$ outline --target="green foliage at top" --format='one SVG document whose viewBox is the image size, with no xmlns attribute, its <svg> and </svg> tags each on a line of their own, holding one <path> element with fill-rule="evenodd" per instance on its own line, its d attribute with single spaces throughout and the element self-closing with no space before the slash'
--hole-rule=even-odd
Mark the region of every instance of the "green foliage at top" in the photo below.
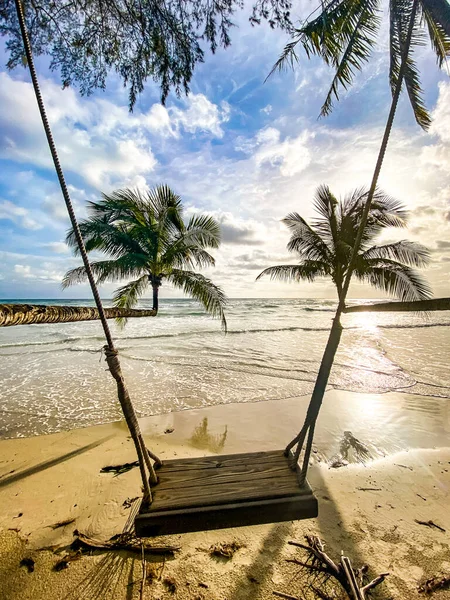
<svg viewBox="0 0 450 600">
<path fill-rule="evenodd" d="M 201 303 L 209 314 L 221 319 L 223 328 L 227 329 L 224 311 L 226 297 L 222 290 L 209 279 L 193 270 L 214 265 L 215 261 L 207 248 L 218 248 L 220 244 L 220 226 L 214 218 L 206 215 L 193 215 L 185 225 L 181 199 L 167 186 L 159 186 L 147 192 L 127 189 L 116 191 L 108 195 L 104 194 L 101 201 L 89 203 L 90 218 L 80 222 L 80 229 L 87 251 L 101 251 L 110 259 L 90 262 L 97 283 L 127 279 L 133 279 L 115 291 L 113 304 L 120 308 L 132 308 L 150 285 L 157 290 L 162 283 L 166 281 Z M 68 270 L 63 280 L 63 288 L 84 281 L 87 277 L 84 266 Z M 67 233 L 66 242 L 79 254 L 79 250 L 73 229 Z"/>
<path fill-rule="evenodd" d="M 196 65 L 204 60 L 205 48 L 215 52 L 218 46 L 230 46 L 230 32 L 233 26 L 232 17 L 244 4 L 242 0 L 164 0 L 39 0 L 23 0 L 24 12 L 34 54 L 51 56 L 51 69 L 60 71 L 64 87 L 77 83 L 82 94 L 88 94 L 98 88 L 105 89 L 108 72 L 115 71 L 129 90 L 129 106 L 132 111 L 138 94 L 143 91 L 146 80 L 151 78 L 160 84 L 162 103 L 170 92 L 173 88 L 178 95 L 189 90 L 189 85 Z M 24 53 L 14 0 L 3 0 L 0 4 L 0 34 L 7 36 L 6 46 L 10 54 L 8 69 L 22 64 Z M 291 0 L 254 0 L 250 21 L 253 25 L 266 21 L 272 26 L 291 32 L 290 12 Z"/>
<path fill-rule="evenodd" d="M 385 7 L 382 0 L 326 0 L 321 5 L 319 15 L 308 20 L 292 34 L 292 39 L 285 47 L 272 72 L 289 66 L 293 67 L 298 61 L 297 46 L 302 46 L 308 58 L 314 55 L 319 56 L 334 70 L 333 78 L 321 110 L 321 116 L 327 115 L 332 111 L 334 100 L 339 100 L 340 88 L 347 89 L 352 83 L 355 75 L 369 61 L 379 34 L 382 12 Z M 428 128 L 431 122 L 430 116 L 424 104 L 418 69 L 412 55 L 416 48 L 426 44 L 427 34 L 440 67 L 450 55 L 450 3 L 446 0 L 418 0 L 411 43 L 408 53 L 404 82 L 417 123 L 424 129 Z M 401 59 L 404 52 L 408 28 L 414 9 L 414 0 L 389 0 L 389 47 L 390 57 L 389 78 L 392 91 L 394 91 L 399 75 Z"/>
<path fill-rule="evenodd" d="M 349 266 L 368 192 L 363 189 L 356 189 L 339 202 L 327 186 L 320 186 L 316 192 L 314 203 L 319 216 L 310 224 L 297 213 L 290 213 L 283 221 L 290 231 L 292 236 L 286 248 L 300 257 L 297 265 L 283 265 L 266 268 L 258 277 L 266 276 L 283 281 L 313 281 L 318 277 L 331 277 L 337 289 L 339 300 L 342 295 L 344 282 Z M 373 245 L 374 240 L 381 231 L 388 227 L 406 227 L 407 213 L 402 205 L 394 199 L 377 190 L 374 196 L 353 272 L 358 280 L 369 283 L 373 286 L 404 301 L 424 300 L 431 297 L 431 288 L 413 267 L 422 267 L 427 265 L 429 260 L 429 251 L 422 245 L 405 240 L 383 245 Z"/>
</svg>

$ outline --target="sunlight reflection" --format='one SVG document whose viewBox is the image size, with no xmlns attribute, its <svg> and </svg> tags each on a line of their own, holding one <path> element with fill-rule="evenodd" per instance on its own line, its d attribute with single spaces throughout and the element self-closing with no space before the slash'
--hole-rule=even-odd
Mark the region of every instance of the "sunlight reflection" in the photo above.
<svg viewBox="0 0 450 600">
<path fill-rule="evenodd" d="M 369 333 L 373 334 L 378 332 L 377 317 L 376 313 L 357 313 L 352 316 L 354 317 L 353 324 L 354 326 L 362 329 Z"/>
</svg>

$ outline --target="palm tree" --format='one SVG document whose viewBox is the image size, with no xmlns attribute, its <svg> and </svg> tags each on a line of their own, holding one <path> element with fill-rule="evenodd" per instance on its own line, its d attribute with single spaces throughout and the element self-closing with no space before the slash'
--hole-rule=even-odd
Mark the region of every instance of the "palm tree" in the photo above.
<svg viewBox="0 0 450 600">
<path fill-rule="evenodd" d="M 404 227 L 406 223 L 406 212 L 398 202 L 376 190 L 358 190 L 345 198 L 340 204 L 326 186 L 317 189 L 315 204 L 320 216 L 311 227 L 298 213 L 289 214 L 284 221 L 291 231 L 291 238 L 287 249 L 295 251 L 300 255 L 300 264 L 271 267 L 262 272 L 258 278 L 265 275 L 284 280 L 295 280 L 306 279 L 312 281 L 319 276 L 331 276 L 337 288 L 339 302 L 322 358 L 304 423 L 298 434 L 285 448 L 286 457 L 295 446 L 292 468 L 296 467 L 306 439 L 306 445 L 300 477 L 301 483 L 305 480 L 311 452 L 316 422 L 318 417 L 337 349 L 342 335 L 341 315 L 345 307 L 345 300 L 353 271 L 358 278 L 399 297 L 403 300 L 417 300 L 430 298 L 430 288 L 410 266 L 424 266 L 428 261 L 428 251 L 422 246 L 405 241 L 379 246 L 371 245 L 375 236 L 384 228 L 389 226 Z"/>
<path fill-rule="evenodd" d="M 290 229 L 291 237 L 286 249 L 297 254 L 300 263 L 268 267 L 256 279 L 266 276 L 283 281 L 313 281 L 318 277 L 330 277 L 336 286 L 338 299 L 342 298 L 344 281 L 349 268 L 350 261 L 368 191 L 356 189 L 339 202 L 327 186 L 320 186 L 316 192 L 314 204 L 319 216 L 310 226 L 298 213 L 290 213 L 282 222 Z M 420 244 L 403 240 L 398 242 L 382 245 L 373 245 L 374 239 L 385 227 L 406 227 L 407 213 L 399 202 L 377 190 L 374 196 L 355 265 L 354 274 L 358 279 L 399 298 L 403 301 L 427 300 L 432 295 L 428 285 L 412 267 L 425 267 L 429 260 L 429 251 Z"/>
<path fill-rule="evenodd" d="M 6 304 L 0 304 L 0 327 L 33 324 L 41 324 L 75 322 L 100 319 L 99 311 L 97 308 L 81 306 L 41 305 L 19 304 Z M 139 310 L 115 308 L 104 308 L 104 315 L 106 319 L 118 318 L 122 319 L 132 317 L 147 317 L 156 316 L 155 311 L 151 310 Z"/>
<path fill-rule="evenodd" d="M 103 194 L 102 201 L 89 203 L 90 217 L 80 222 L 80 229 L 87 251 L 97 250 L 109 255 L 109 259 L 92 262 L 91 267 L 98 283 L 134 278 L 116 290 L 113 299 L 116 308 L 132 309 L 150 284 L 153 294 L 153 309 L 157 314 L 159 306 L 159 288 L 165 280 L 200 302 L 211 315 L 221 318 L 222 326 L 226 331 L 226 321 L 224 311 L 226 297 L 222 290 L 206 277 L 194 271 L 194 267 L 206 267 L 215 265 L 215 259 L 206 249 L 220 246 L 220 226 L 213 217 L 204 215 L 193 215 L 186 225 L 183 219 L 183 208 L 181 200 L 168 186 L 159 186 L 146 192 L 128 189 L 116 191 L 109 195 Z M 64 287 L 86 280 L 86 269 L 82 266 L 67 272 L 63 280 Z M 78 253 L 74 231 L 70 229 L 67 236 L 67 243 Z"/>
<path fill-rule="evenodd" d="M 440 67 L 450 54 L 450 6 L 446 0 L 389 0 L 390 30 L 390 81 L 392 93 L 392 100 L 370 187 L 365 202 L 335 315 L 320 366 L 304 425 L 299 433 L 286 448 L 286 455 L 296 445 L 295 465 L 298 459 L 305 440 L 308 435 L 301 477 L 305 478 L 312 445 L 315 425 L 342 332 L 340 321 L 353 272 L 357 265 L 360 247 L 371 208 L 394 120 L 400 94 L 404 82 L 417 121 L 422 128 L 427 129 L 430 124 L 430 117 L 423 102 L 418 70 L 410 51 L 423 42 L 424 26 L 428 29 L 430 40 Z M 319 16 L 303 24 L 293 35 L 271 72 L 297 62 L 296 46 L 302 44 L 307 56 L 317 55 L 335 69 L 335 74 L 321 111 L 322 116 L 327 114 L 333 109 L 333 95 L 338 99 L 339 86 L 349 87 L 355 74 L 369 59 L 381 22 L 381 0 L 326 0 L 321 3 Z"/>
</svg>

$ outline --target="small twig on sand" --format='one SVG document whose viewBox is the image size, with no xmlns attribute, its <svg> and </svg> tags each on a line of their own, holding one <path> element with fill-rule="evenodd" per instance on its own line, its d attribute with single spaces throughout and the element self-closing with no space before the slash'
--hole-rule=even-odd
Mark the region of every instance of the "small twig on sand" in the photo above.
<svg viewBox="0 0 450 600">
<path fill-rule="evenodd" d="M 371 589 L 372 589 L 384 581 L 385 579 L 389 574 L 390 573 L 384 573 L 382 574 L 381 574 L 366 585 L 360 589 L 363 594 Z"/>
<path fill-rule="evenodd" d="M 286 594 L 282 592 L 277 591 L 273 591 L 273 594 L 278 597 L 283 598 L 287 600 L 300 600 L 300 599 L 291 595 Z"/>
<path fill-rule="evenodd" d="M 144 589 L 146 581 L 146 564 L 144 548 L 144 545 L 141 539 L 141 551 L 142 573 L 142 579 L 140 591 L 140 600 L 144 600 Z"/>
<path fill-rule="evenodd" d="M 436 591 L 440 589 L 446 589 L 450 588 L 450 576 L 436 576 L 426 580 L 423 584 L 419 585 L 418 588 L 419 593 L 431 594 Z"/>
<path fill-rule="evenodd" d="M 361 487 L 360 487 L 355 488 L 360 491 L 382 491 L 382 489 L 381 488 L 377 488 Z"/>
<path fill-rule="evenodd" d="M 68 525 L 74 523 L 76 519 L 74 518 L 69 518 L 67 519 L 48 526 L 54 530 Z"/>
<path fill-rule="evenodd" d="M 424 521 L 416 519 L 415 518 L 415 522 L 418 524 L 429 527 L 430 528 L 435 528 L 441 531 L 442 532 L 446 532 L 446 530 L 442 527 L 433 522 L 432 520 Z"/>
<path fill-rule="evenodd" d="M 394 463 L 394 465 L 402 468 L 408 469 L 412 471 L 413 471 L 413 467 L 408 466 L 406 465 Z"/>
</svg>

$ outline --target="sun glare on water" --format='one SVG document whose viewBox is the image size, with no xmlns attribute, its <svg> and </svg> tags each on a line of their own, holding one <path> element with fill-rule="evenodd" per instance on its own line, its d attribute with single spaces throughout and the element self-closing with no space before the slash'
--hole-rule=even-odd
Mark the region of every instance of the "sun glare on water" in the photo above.
<svg viewBox="0 0 450 600">
<path fill-rule="evenodd" d="M 376 322 L 376 314 L 372 313 L 357 313 L 353 315 L 354 319 L 352 325 L 358 328 L 360 328 L 368 333 L 372 334 L 376 334 L 378 331 L 378 326 Z"/>
</svg>

